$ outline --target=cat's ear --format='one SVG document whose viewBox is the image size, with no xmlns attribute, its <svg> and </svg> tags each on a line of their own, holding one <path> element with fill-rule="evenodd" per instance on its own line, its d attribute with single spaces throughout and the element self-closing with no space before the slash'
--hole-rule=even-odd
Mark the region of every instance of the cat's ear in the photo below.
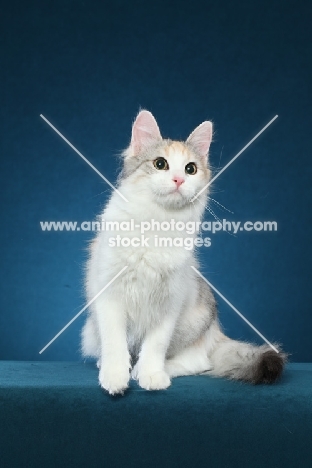
<svg viewBox="0 0 312 468">
<path fill-rule="evenodd" d="M 209 149 L 212 139 L 212 122 L 209 121 L 205 121 L 199 125 L 190 135 L 186 141 L 203 159 L 207 159 Z"/>
<path fill-rule="evenodd" d="M 149 111 L 141 110 L 133 124 L 132 130 L 132 134 L 130 146 L 132 155 L 135 155 L 141 151 L 156 143 L 162 139 L 159 128 L 155 119 L 153 115 Z"/>
</svg>

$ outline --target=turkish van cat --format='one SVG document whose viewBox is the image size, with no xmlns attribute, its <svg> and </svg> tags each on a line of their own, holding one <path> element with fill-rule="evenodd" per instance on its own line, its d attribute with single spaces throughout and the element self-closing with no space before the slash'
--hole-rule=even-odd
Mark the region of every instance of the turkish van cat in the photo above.
<svg viewBox="0 0 312 468">
<path fill-rule="evenodd" d="M 100 218 L 111 224 L 111 230 L 100 230 L 90 247 L 90 254 L 86 270 L 86 288 L 88 301 L 93 301 L 89 308 L 88 316 L 82 331 L 82 352 L 85 357 L 97 358 L 100 386 L 112 395 L 121 394 L 127 389 L 130 378 L 136 379 L 141 387 L 147 390 L 159 390 L 169 388 L 172 377 L 206 373 L 213 376 L 222 376 L 254 383 L 272 383 L 280 377 L 287 356 L 276 346 L 276 351 L 267 344 L 260 346 L 233 340 L 223 334 L 218 321 L 216 303 L 210 287 L 197 272 L 199 265 L 193 248 L 189 247 L 190 233 L 180 228 L 191 222 L 196 228 L 190 237 L 195 245 L 205 208 L 211 174 L 208 161 L 209 148 L 212 138 L 212 123 L 206 120 L 194 130 L 184 143 L 162 138 L 156 120 L 150 112 L 143 110 L 138 115 L 133 125 L 130 146 L 123 152 L 123 168 L 118 181 L 118 191 L 114 191 Z M 142 237 L 142 225 L 146 227 L 153 224 L 156 229 L 146 231 Z M 167 239 L 160 246 L 160 238 Z"/>
</svg>

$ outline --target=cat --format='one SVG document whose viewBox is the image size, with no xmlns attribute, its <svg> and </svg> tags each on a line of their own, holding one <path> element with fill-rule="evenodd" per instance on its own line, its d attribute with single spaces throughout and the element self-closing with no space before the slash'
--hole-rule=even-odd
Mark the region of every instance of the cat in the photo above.
<svg viewBox="0 0 312 468">
<path fill-rule="evenodd" d="M 90 246 L 90 255 L 86 267 L 86 292 L 89 301 L 98 296 L 90 306 L 88 316 L 81 333 L 81 348 L 83 356 L 96 358 L 99 371 L 99 385 L 111 395 L 123 394 L 128 387 L 130 378 L 137 379 L 139 386 L 147 390 L 159 390 L 168 388 L 173 377 L 204 373 L 209 375 L 241 380 L 256 384 L 274 382 L 281 376 L 287 355 L 276 345 L 277 352 L 267 345 L 258 346 L 248 343 L 233 340 L 224 335 L 218 321 L 215 299 L 208 285 L 191 267 L 200 268 L 193 249 L 185 248 L 183 242 L 190 234 L 177 229 L 178 223 L 195 222 L 198 226 L 204 214 L 211 172 L 208 161 L 209 148 L 212 138 L 212 123 L 206 120 L 194 130 L 185 142 L 163 139 L 154 116 L 146 110 L 141 110 L 133 123 L 130 146 L 123 152 L 123 167 L 118 180 L 118 192 L 114 191 L 102 214 L 102 220 L 116 222 L 111 231 L 101 229 Z M 152 220 L 166 224 L 164 231 L 148 231 L 149 245 L 145 238 L 139 246 L 137 241 L 141 238 L 140 223 Z M 154 243 L 162 236 L 172 240 L 181 238 L 183 244 L 158 246 Z M 117 223 L 130 222 L 134 220 L 134 229 L 129 231 L 118 230 Z M 118 237 L 125 241 L 124 245 L 111 242 Z M 177 224 L 170 230 L 166 229 L 173 219 Z M 196 231 L 191 236 L 195 240 L 200 232 Z M 108 287 L 98 295 L 108 283 Z"/>
</svg>

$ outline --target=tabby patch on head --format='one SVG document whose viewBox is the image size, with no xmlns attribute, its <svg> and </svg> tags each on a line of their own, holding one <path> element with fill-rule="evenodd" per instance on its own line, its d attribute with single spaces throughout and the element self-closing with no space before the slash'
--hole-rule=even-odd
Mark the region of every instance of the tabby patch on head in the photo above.
<svg viewBox="0 0 312 468">
<path fill-rule="evenodd" d="M 185 142 L 174 141 L 162 138 L 156 120 L 150 112 L 143 110 L 138 115 L 133 125 L 130 145 L 124 152 L 124 165 L 120 180 L 129 179 L 139 188 L 144 184 L 145 188 L 157 203 L 167 208 L 180 208 L 190 203 L 191 199 L 209 182 L 211 174 L 208 163 L 208 152 L 212 137 L 212 123 L 206 120 L 194 130 Z"/>
</svg>

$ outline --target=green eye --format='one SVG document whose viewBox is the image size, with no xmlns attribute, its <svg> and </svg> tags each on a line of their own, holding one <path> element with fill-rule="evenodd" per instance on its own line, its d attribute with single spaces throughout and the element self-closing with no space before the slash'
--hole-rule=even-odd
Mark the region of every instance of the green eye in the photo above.
<svg viewBox="0 0 312 468">
<path fill-rule="evenodd" d="M 168 170 L 169 168 L 169 166 L 167 160 L 161 157 L 156 159 L 153 162 L 154 167 L 159 170 Z"/>
<path fill-rule="evenodd" d="M 192 163 L 188 163 L 185 167 L 185 171 L 187 174 L 192 175 L 196 174 L 197 170 L 197 167 L 195 163 L 191 162 Z"/>
</svg>

